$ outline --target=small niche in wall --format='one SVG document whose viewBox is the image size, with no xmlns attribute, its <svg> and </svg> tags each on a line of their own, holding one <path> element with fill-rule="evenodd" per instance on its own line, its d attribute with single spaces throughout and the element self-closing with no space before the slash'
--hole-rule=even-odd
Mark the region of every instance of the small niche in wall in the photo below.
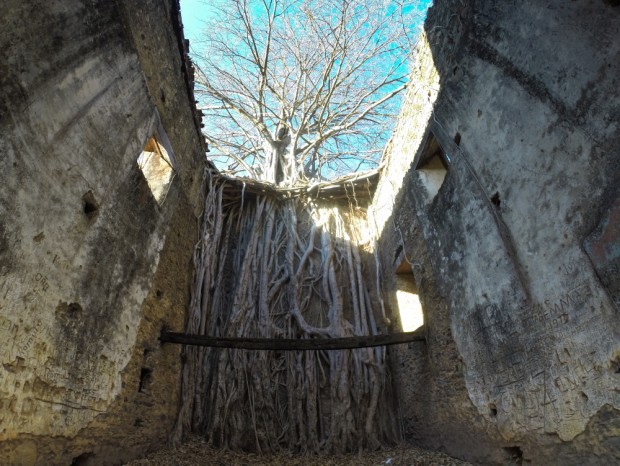
<svg viewBox="0 0 620 466">
<path fill-rule="evenodd" d="M 154 197 L 159 205 L 162 205 L 170 188 L 174 174 L 170 158 L 164 147 L 159 143 L 155 137 L 150 137 L 142 152 L 138 158 L 137 163 L 143 174 Z"/>
<path fill-rule="evenodd" d="M 89 189 L 82 197 L 83 208 L 83 212 L 87 219 L 90 221 L 94 220 L 98 214 L 99 206 L 94 196 L 93 192 Z"/>
<path fill-rule="evenodd" d="M 71 463 L 71 466 L 82 466 L 90 463 L 90 460 L 94 458 L 94 454 L 91 452 L 87 452 L 81 454 L 73 459 Z"/>
<path fill-rule="evenodd" d="M 146 392 L 148 389 L 152 380 L 152 369 L 143 367 L 144 368 L 141 368 L 139 385 L 138 392 Z"/>
<path fill-rule="evenodd" d="M 427 191 L 429 202 L 433 200 L 437 194 L 445 179 L 448 169 L 447 159 L 444 153 L 433 134 L 431 133 L 427 142 L 425 150 L 417 165 L 416 170 L 420 180 Z"/>
<path fill-rule="evenodd" d="M 404 260 L 396 270 L 396 296 L 402 328 L 403 332 L 410 332 L 422 326 L 424 322 L 423 311 L 419 297 L 417 284 L 410 265 L 406 260 Z"/>
</svg>

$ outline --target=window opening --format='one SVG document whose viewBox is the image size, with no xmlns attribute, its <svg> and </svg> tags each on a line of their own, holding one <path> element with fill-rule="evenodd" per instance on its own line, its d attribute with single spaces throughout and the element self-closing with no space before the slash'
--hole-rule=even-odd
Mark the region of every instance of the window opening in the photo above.
<svg viewBox="0 0 620 466">
<path fill-rule="evenodd" d="M 423 185 L 427 190 L 429 202 L 433 200 L 437 194 L 443 183 L 447 174 L 448 165 L 446 156 L 433 134 L 431 133 L 429 137 L 425 151 L 417 166 L 416 170 Z"/>
<path fill-rule="evenodd" d="M 410 332 L 422 326 L 424 322 L 422 307 L 419 298 L 417 284 L 410 264 L 404 259 L 396 271 L 396 298 L 399 311 L 402 328 L 403 332 Z"/>
<path fill-rule="evenodd" d="M 162 205 L 170 188 L 174 174 L 171 161 L 168 153 L 164 147 L 159 143 L 155 137 L 150 137 L 142 152 L 138 158 L 137 163 L 143 174 L 154 197 L 158 204 Z"/>
</svg>

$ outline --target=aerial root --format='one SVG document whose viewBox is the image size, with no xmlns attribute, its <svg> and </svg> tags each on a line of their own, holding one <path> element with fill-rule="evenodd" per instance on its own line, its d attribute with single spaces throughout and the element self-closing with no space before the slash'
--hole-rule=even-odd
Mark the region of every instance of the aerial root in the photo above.
<svg viewBox="0 0 620 466">
<path fill-rule="evenodd" d="M 344 220 L 339 207 L 290 199 L 283 202 L 258 196 L 223 208 L 224 181 L 208 175 L 201 238 L 194 255 L 196 274 L 186 328 L 186 332 L 219 336 L 307 338 L 377 334 L 372 296 L 381 301 L 377 286 L 378 274 L 370 280 L 364 270 L 374 268 L 373 257 L 363 258 L 352 240 L 354 227 Z M 354 451 L 397 441 L 396 414 L 390 401 L 391 383 L 386 369 L 384 348 L 337 351 L 270 352 L 186 347 L 183 373 L 182 402 L 175 432 L 175 441 L 191 431 L 203 432 L 213 445 L 246 451 L 269 452 L 284 450 L 308 453 Z"/>
</svg>

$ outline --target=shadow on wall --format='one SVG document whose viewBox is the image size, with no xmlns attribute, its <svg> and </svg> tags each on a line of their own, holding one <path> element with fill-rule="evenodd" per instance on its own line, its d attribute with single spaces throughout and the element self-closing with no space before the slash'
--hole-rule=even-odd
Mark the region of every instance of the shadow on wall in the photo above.
<svg viewBox="0 0 620 466">
<path fill-rule="evenodd" d="M 406 430 L 415 441 L 473 461 L 501 463 L 527 461 L 604 464 L 620 457 L 613 441 L 620 433 L 602 419 L 618 419 L 617 401 L 612 396 L 620 387 L 616 371 L 620 337 L 617 320 L 620 259 L 607 252 L 602 262 L 596 252 L 618 248 L 609 219 L 617 218 L 620 178 L 618 150 L 620 139 L 613 117 L 620 103 L 612 75 L 618 76 L 620 45 L 612 39 L 619 11 L 599 2 L 570 2 L 499 4 L 489 1 L 466 4 L 437 0 L 425 25 L 428 41 L 418 49 L 413 79 L 398 126 L 386 154 L 386 167 L 373 202 L 372 215 L 380 232 L 379 247 L 384 270 L 399 270 L 404 255 L 411 264 L 424 315 L 428 346 L 393 352 L 393 367 L 408 367 L 410 372 L 396 375 Z M 385 278 L 393 291 L 405 287 L 396 273 Z M 536 48 L 528 46 L 531 34 L 536 35 Z"/>
</svg>

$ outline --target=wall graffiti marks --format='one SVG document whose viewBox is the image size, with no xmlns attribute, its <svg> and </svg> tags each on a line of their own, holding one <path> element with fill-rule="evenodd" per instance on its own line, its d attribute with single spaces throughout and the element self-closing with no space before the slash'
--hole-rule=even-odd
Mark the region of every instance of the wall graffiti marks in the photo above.
<svg viewBox="0 0 620 466">
<path fill-rule="evenodd" d="M 10 287 L 8 281 L 4 280 L 0 286 L 0 294 L 2 295 L 2 299 L 5 300 L 11 288 Z"/>
<path fill-rule="evenodd" d="M 13 335 L 13 336 L 17 333 L 19 326 L 12 321 L 2 316 L 0 316 L 0 333 L 4 334 L 5 335 Z"/>
<path fill-rule="evenodd" d="M 571 331 L 572 327 L 580 322 L 581 318 L 584 313 L 585 305 L 592 297 L 592 292 L 588 283 L 582 283 L 560 294 L 553 298 L 546 298 L 540 302 L 525 306 L 520 309 L 524 325 L 524 330 L 529 331 L 552 330 L 556 334 L 564 334 Z M 565 325 L 571 323 L 570 328 Z"/>
<path fill-rule="evenodd" d="M 90 409 L 94 409 L 102 399 L 98 395 L 97 391 L 87 388 L 81 389 L 67 389 L 65 395 L 62 400 L 77 407 Z"/>
<path fill-rule="evenodd" d="M 571 417 L 585 417 L 585 408 L 588 397 L 584 392 L 584 386 L 602 376 L 600 370 L 594 365 L 585 364 L 581 357 L 573 354 L 573 347 L 569 346 L 555 350 L 556 359 L 560 364 L 551 366 L 543 370 L 536 370 L 526 373 L 533 368 L 527 361 L 520 363 L 518 372 L 513 365 L 508 364 L 497 375 L 493 384 L 494 390 L 509 396 L 513 408 L 521 407 L 527 413 L 529 418 L 540 416 L 559 422 L 567 409 Z M 503 382 L 503 374 L 509 374 L 515 378 L 507 383 Z"/>
<path fill-rule="evenodd" d="M 37 273 L 36 273 L 34 277 L 36 282 L 40 285 L 40 289 L 44 292 L 45 292 L 49 289 L 49 285 L 47 276 L 44 275 L 39 272 Z"/>
<path fill-rule="evenodd" d="M 105 412 L 105 409 L 99 409 L 96 407 L 90 406 L 86 404 L 92 400 L 93 404 L 100 400 L 94 397 L 90 397 L 86 394 L 81 393 L 73 390 L 68 390 L 66 395 L 62 400 L 57 400 L 42 398 L 35 398 L 35 400 L 44 403 L 63 406 L 75 410 L 89 410 L 99 412 Z"/>
<path fill-rule="evenodd" d="M 44 381 L 48 383 L 57 387 L 62 386 L 66 386 L 70 380 L 70 378 L 66 370 L 59 367 L 53 366 L 46 366 L 43 371 L 43 377 Z"/>
<path fill-rule="evenodd" d="M 491 392 L 495 397 L 499 396 L 500 403 L 498 403 L 500 411 L 510 413 L 510 421 L 524 429 L 549 433 L 564 429 L 568 436 L 571 431 L 578 433 L 583 420 L 590 418 L 588 387 L 602 376 L 599 368 L 595 365 L 585 364 L 576 347 L 567 344 L 567 348 L 556 349 L 555 353 L 558 364 L 553 364 L 542 370 L 533 370 L 526 360 L 522 365 L 523 370 L 530 370 L 530 373 L 515 373 L 513 365 L 503 373 L 512 372 L 511 376 L 521 375 L 519 379 L 511 380 L 507 383 L 502 382 L 503 372 L 496 374 Z"/>
<path fill-rule="evenodd" d="M 557 315 L 564 311 L 565 307 L 572 305 L 578 306 L 583 304 L 593 295 L 589 287 L 588 283 L 583 283 L 576 286 L 562 294 L 554 301 L 549 300 L 545 300 L 545 305 L 553 310 L 554 315 Z"/>
<path fill-rule="evenodd" d="M 27 304 L 31 304 L 37 301 L 43 297 L 47 292 L 50 288 L 49 282 L 47 276 L 39 272 L 33 275 L 35 284 L 28 292 L 23 295 L 22 300 Z"/>
<path fill-rule="evenodd" d="M 579 270 L 579 267 L 572 263 L 566 263 L 568 264 L 563 264 L 559 267 L 563 275 L 567 276 L 571 276 Z"/>
<path fill-rule="evenodd" d="M 24 339 L 18 347 L 18 356 L 25 359 L 27 354 L 33 346 L 39 335 L 44 329 L 42 320 L 38 319 L 35 323 L 33 327 L 29 330 Z"/>
<path fill-rule="evenodd" d="M 555 392 L 548 371 L 544 370 L 535 372 L 528 376 L 527 380 L 519 382 L 512 390 L 500 390 L 500 405 L 503 412 L 510 413 L 512 422 L 525 429 L 538 430 L 542 432 L 553 431 L 556 425 L 561 422 L 563 409 L 562 402 Z"/>
<path fill-rule="evenodd" d="M 53 259 L 52 260 L 52 264 L 59 269 L 64 270 L 68 270 L 70 266 L 70 263 L 64 259 L 58 254 L 55 254 Z"/>
<path fill-rule="evenodd" d="M 599 328 L 605 325 L 607 313 L 591 281 L 584 281 L 556 290 L 551 290 L 534 301 L 518 307 L 503 302 L 482 304 L 473 309 L 467 321 L 470 330 L 462 336 L 471 339 L 463 347 L 468 354 L 466 359 L 474 361 L 469 366 L 468 382 L 477 386 L 476 392 L 484 394 L 476 403 L 482 413 L 488 412 L 488 405 L 494 405 L 499 413 L 510 413 L 509 420 L 490 414 L 493 418 L 519 429 L 558 434 L 563 438 L 570 438 L 582 431 L 584 423 L 592 414 L 592 387 L 597 387 L 605 376 L 604 363 L 596 364 L 592 362 L 597 359 L 596 353 L 601 346 L 596 343 Z M 580 269 L 573 264 L 563 265 L 560 271 L 565 279 L 576 276 Z M 591 335 L 587 342 L 583 340 L 583 335 Z"/>
<path fill-rule="evenodd" d="M 521 317 L 521 321 L 524 331 L 531 333 L 538 332 L 542 330 L 556 330 L 572 321 L 581 311 L 581 307 L 591 298 L 592 294 L 588 283 L 582 283 L 551 298 L 546 298 L 538 302 L 528 304 L 520 307 L 518 313 Z M 516 326 L 512 311 L 504 309 L 498 304 L 494 303 L 486 305 L 476 312 L 476 334 L 500 333 L 506 337 L 516 333 Z"/>
<path fill-rule="evenodd" d="M 496 372 L 496 387 L 500 388 L 521 383 L 527 379 L 530 368 L 529 362 L 526 358 L 525 352 L 517 350 L 517 351 L 506 352 L 505 355 L 504 364 L 500 364 L 496 362 L 497 371 Z"/>
<path fill-rule="evenodd" d="M 39 377 L 47 383 L 59 387 L 65 387 L 74 389 L 78 387 L 82 388 L 87 387 L 91 390 L 97 392 L 106 393 L 110 390 L 111 378 L 110 374 L 114 373 L 114 366 L 112 361 L 94 357 L 81 362 L 77 370 L 70 370 L 71 362 L 67 360 L 63 362 L 49 363 L 39 372 Z"/>
<path fill-rule="evenodd" d="M 560 392 L 565 393 L 574 392 L 581 387 L 581 381 L 575 375 L 570 373 L 565 373 L 567 374 L 560 375 L 554 378 L 553 383 L 558 388 Z"/>
<path fill-rule="evenodd" d="M 14 342 L 19 330 L 19 326 L 12 321 L 0 315 L 0 341 L 3 342 L 0 346 L 0 362 L 8 362 L 14 360 Z"/>
<path fill-rule="evenodd" d="M 22 277 L 10 272 L 5 266 L 0 269 L 0 277 L 4 277 L 0 284 L 0 310 L 11 305 L 6 302 L 7 298 L 15 301 L 20 299 L 26 304 L 32 304 L 38 301 L 50 291 L 51 285 L 49 275 L 43 271 L 39 271 Z M 64 270 L 68 269 L 69 263 L 61 258 L 58 254 L 55 254 L 52 264 Z"/>
<path fill-rule="evenodd" d="M 537 325 L 543 325 L 548 329 L 557 329 L 572 320 L 570 312 L 579 313 L 579 308 L 593 295 L 587 283 L 582 283 L 560 294 L 554 298 L 546 298 L 540 302 L 531 304 L 521 307 L 520 312 L 523 318 L 525 324 L 526 330 L 534 330 Z"/>
<path fill-rule="evenodd" d="M 510 313 L 503 312 L 503 309 L 497 304 L 490 304 L 483 307 L 481 311 L 478 311 L 479 316 L 476 320 L 478 328 L 476 330 L 477 335 L 495 332 L 493 329 L 497 327 L 503 333 L 510 334 L 514 329 L 514 324 L 509 314 Z"/>
<path fill-rule="evenodd" d="M 22 280 L 19 280 L 19 278 L 7 272 L 2 276 L 4 277 L 0 282 L 0 309 L 6 305 L 7 297 L 11 300 L 11 297 L 16 291 L 19 292 L 20 287 Z"/>
</svg>

